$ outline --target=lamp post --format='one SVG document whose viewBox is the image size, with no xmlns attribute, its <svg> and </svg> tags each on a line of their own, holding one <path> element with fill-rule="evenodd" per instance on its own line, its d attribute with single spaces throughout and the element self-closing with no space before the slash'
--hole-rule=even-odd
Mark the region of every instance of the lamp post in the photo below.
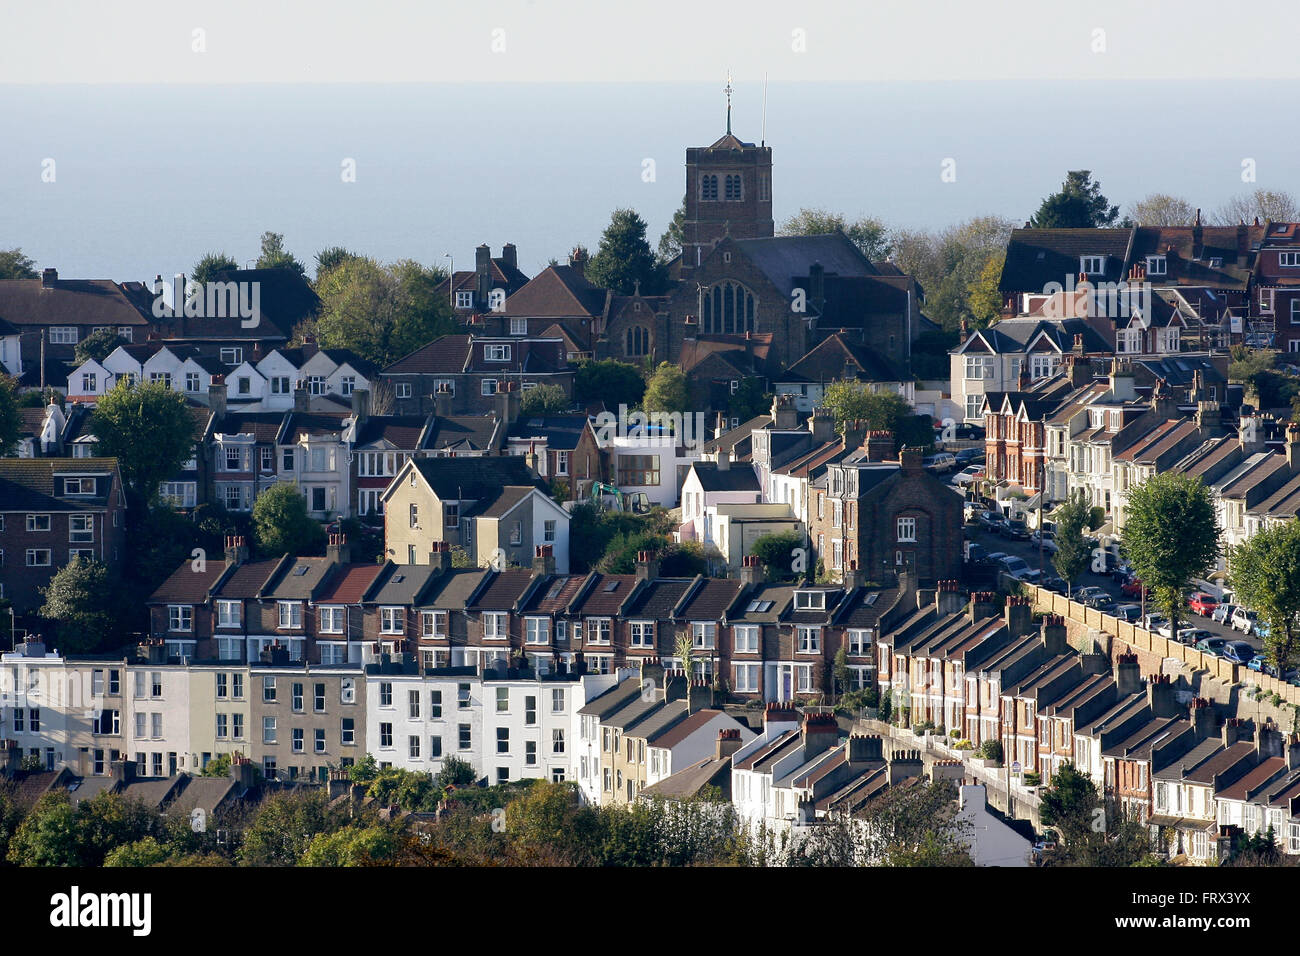
<svg viewBox="0 0 1300 956">
<path fill-rule="evenodd" d="M 443 258 L 449 259 L 449 274 L 448 278 L 449 292 L 449 302 L 454 310 L 455 304 L 454 271 L 454 259 L 451 253 L 444 253 Z"/>
</svg>

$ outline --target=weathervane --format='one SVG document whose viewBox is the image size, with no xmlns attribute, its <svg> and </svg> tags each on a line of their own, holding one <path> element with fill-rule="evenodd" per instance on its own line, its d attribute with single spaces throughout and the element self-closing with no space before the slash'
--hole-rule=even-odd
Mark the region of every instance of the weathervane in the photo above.
<svg viewBox="0 0 1300 956">
<path fill-rule="evenodd" d="M 729 136 L 731 133 L 731 95 L 733 91 L 732 84 L 732 74 L 728 69 L 727 78 L 727 84 L 724 89 L 727 99 L 727 126 L 726 131 Z"/>
</svg>

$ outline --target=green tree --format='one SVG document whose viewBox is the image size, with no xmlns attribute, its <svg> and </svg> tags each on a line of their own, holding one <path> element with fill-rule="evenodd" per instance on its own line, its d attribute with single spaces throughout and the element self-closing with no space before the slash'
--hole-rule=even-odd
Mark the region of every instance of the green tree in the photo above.
<svg viewBox="0 0 1300 956">
<path fill-rule="evenodd" d="M 688 679 L 692 679 L 694 674 L 693 663 L 693 646 L 691 633 L 683 631 L 676 639 L 674 647 L 675 653 L 680 662 L 681 669 Z"/>
<path fill-rule="evenodd" d="M 306 271 L 302 263 L 288 251 L 284 247 L 284 235 L 268 231 L 263 234 L 260 241 L 260 255 L 255 266 L 260 269 L 291 269 L 305 279 Z"/>
<path fill-rule="evenodd" d="M 31 279 L 38 278 L 40 274 L 35 267 L 35 262 L 30 258 L 22 253 L 21 248 L 0 250 L 0 280 L 19 279 Z"/>
<path fill-rule="evenodd" d="M 465 787 L 473 784 L 477 781 L 477 776 L 471 764 L 453 755 L 444 760 L 442 768 L 434 780 L 438 788 L 444 790 L 450 786 Z"/>
<path fill-rule="evenodd" d="M 569 409 L 572 403 L 560 385 L 540 385 L 523 393 L 520 405 L 521 413 L 528 416 L 544 416 L 561 414 Z"/>
<path fill-rule="evenodd" d="M 1130 209 L 1129 217 L 1136 225 L 1150 227 L 1180 227 L 1193 225 L 1197 210 L 1185 199 L 1162 193 L 1152 193 L 1135 203 Z"/>
<path fill-rule="evenodd" d="M 623 295 L 631 295 L 638 286 L 643 295 L 656 295 L 662 293 L 667 287 L 667 275 L 663 264 L 657 260 L 646 239 L 647 225 L 634 210 L 625 208 L 615 210 L 602 236 L 598 250 L 586 265 L 585 276 L 591 283 Z"/>
<path fill-rule="evenodd" d="M 217 754 L 202 769 L 200 776 L 225 779 L 230 776 L 232 760 L 231 754 Z"/>
<path fill-rule="evenodd" d="M 882 221 L 873 217 L 863 216 L 849 223 L 843 215 L 821 208 L 802 208 L 795 215 L 781 224 L 777 234 L 781 236 L 811 236 L 843 232 L 869 260 L 881 260 L 888 256 L 891 250 L 891 242 L 888 229 Z"/>
<path fill-rule="evenodd" d="M 833 662 L 833 671 L 836 682 L 836 694 L 841 696 L 846 693 L 852 681 L 852 673 L 849 668 L 847 657 L 847 650 L 845 645 L 841 644 L 836 653 Z"/>
<path fill-rule="evenodd" d="M 1081 492 L 1076 494 L 1058 508 L 1054 516 L 1056 530 L 1054 539 L 1058 549 L 1052 557 L 1052 564 L 1071 590 L 1074 582 L 1087 568 L 1091 557 L 1091 549 L 1084 533 L 1089 521 L 1091 508 Z"/>
<path fill-rule="evenodd" d="M 627 405 L 630 409 L 640 404 L 646 390 L 646 378 L 637 366 L 611 359 L 583 361 L 579 364 L 575 373 L 575 400 L 580 406 L 603 402 L 608 409 L 617 410 L 620 405 Z"/>
<path fill-rule="evenodd" d="M 1003 297 L 999 287 L 1002 272 L 1005 261 L 1005 253 L 999 253 L 992 256 L 986 261 L 975 280 L 968 285 L 968 308 L 978 327 L 986 327 L 995 323 L 1000 317 L 1003 304 Z"/>
<path fill-rule="evenodd" d="M 398 850 L 400 842 L 398 835 L 390 826 L 372 825 L 364 827 L 349 826 L 337 831 L 317 834 L 303 854 L 298 865 L 309 867 L 357 867 L 381 865 L 392 860 Z"/>
<path fill-rule="evenodd" d="M 979 325 L 988 308 L 987 296 L 972 298 L 972 286 L 979 288 L 981 276 L 990 260 L 1003 258 L 1014 223 L 1000 216 L 978 216 L 937 233 L 903 230 L 892 233 L 893 261 L 897 267 L 920 283 L 925 293 L 924 313 L 952 334 L 960 328 L 962 320 Z M 941 367 L 939 378 L 947 375 L 946 365 Z M 976 306 L 983 310 L 979 315 L 973 310 Z"/>
<path fill-rule="evenodd" d="M 80 364 L 92 359 L 97 362 L 101 362 L 116 349 L 122 345 L 127 344 L 127 340 L 114 328 L 101 328 L 78 342 L 74 350 L 75 361 Z"/>
<path fill-rule="evenodd" d="M 85 652 L 97 650 L 117 631 L 118 592 L 107 565 L 77 556 L 57 571 L 47 586 L 39 589 L 44 599 L 40 612 L 41 616 L 58 622 L 61 647 L 67 652 Z"/>
<path fill-rule="evenodd" d="M 1290 667 L 1295 657 L 1297 639 L 1300 635 L 1300 521 L 1263 527 L 1247 540 L 1231 549 L 1229 557 L 1230 582 L 1236 599 L 1253 609 L 1268 624 L 1269 632 L 1264 644 L 1273 663 L 1282 674 Z"/>
<path fill-rule="evenodd" d="M 665 362 L 659 365 L 648 381 L 643 398 L 643 407 L 646 412 L 670 413 L 686 413 L 692 408 L 690 385 L 683 371 L 678 367 Z"/>
<path fill-rule="evenodd" d="M 277 483 L 258 496 L 253 506 L 253 526 L 258 549 L 261 554 L 268 557 L 286 554 L 300 555 L 316 551 L 323 541 L 324 533 L 319 523 L 308 514 L 306 501 L 301 492 L 292 483 Z"/>
<path fill-rule="evenodd" d="M 322 347 L 350 349 L 362 357 L 384 366 L 454 330 L 455 324 L 446 298 L 435 291 L 444 274 L 407 259 L 386 267 L 369 257 L 342 258 L 336 265 L 319 275 L 316 290 L 323 305 L 313 328 Z"/>
<path fill-rule="evenodd" d="M 237 854 L 239 862 L 246 866 L 292 866 L 297 864 L 319 834 L 336 831 L 343 822 L 340 812 L 329 807 L 324 791 L 298 791 L 272 795 L 263 802 L 246 828 Z"/>
<path fill-rule="evenodd" d="M 869 383 L 852 380 L 832 382 L 825 390 L 821 405 L 832 410 L 839 431 L 843 432 L 847 421 L 861 421 L 867 430 L 885 430 L 893 434 L 896 451 L 906 447 L 928 448 L 933 445 L 934 437 L 932 420 L 928 416 L 917 416 L 906 400 L 893 391 L 874 391 Z"/>
<path fill-rule="evenodd" d="M 1068 172 L 1060 191 L 1045 198 L 1030 222 L 1031 228 L 1107 228 L 1119 225 L 1119 207 L 1111 204 L 1101 192 L 1100 184 L 1092 180 L 1090 170 L 1073 170 Z"/>
<path fill-rule="evenodd" d="M 1205 574 L 1213 565 L 1219 551 L 1220 530 L 1210 493 L 1200 479 L 1167 471 L 1149 478 L 1130 491 L 1124 530 L 1124 541 L 1130 563 L 1138 577 L 1151 592 L 1156 602 L 1169 618 L 1173 634 L 1177 634 L 1184 591 L 1192 578 Z"/>
<path fill-rule="evenodd" d="M 108 868 L 131 867 L 149 867 L 158 865 L 168 860 L 171 855 L 171 850 L 152 836 L 146 836 L 137 841 L 120 845 L 107 853 L 103 865 Z"/>
<path fill-rule="evenodd" d="M 731 394 L 727 407 L 728 412 L 742 423 L 769 412 L 774 394 L 763 389 L 763 380 L 757 377 L 746 377 L 740 383 L 735 392 Z"/>
<path fill-rule="evenodd" d="M 316 267 L 316 278 L 318 282 L 325 273 L 345 262 L 363 258 L 359 255 L 341 246 L 335 246 L 324 249 L 317 253 L 315 257 Z"/>
<path fill-rule="evenodd" d="M 192 279 L 196 283 L 206 283 L 214 280 L 219 273 L 240 269 L 239 264 L 232 257 L 221 252 L 208 252 L 194 265 Z"/>
<path fill-rule="evenodd" d="M 77 829 L 76 813 L 72 805 L 69 793 L 64 790 L 53 790 L 41 796 L 16 828 L 9 842 L 7 858 L 10 863 L 20 866 L 69 867 L 81 865 L 80 835 Z"/>
<path fill-rule="evenodd" d="M 195 424 L 182 395 L 161 382 L 131 384 L 122 378 L 96 405 L 90 419 L 89 430 L 98 440 L 98 455 L 117 458 L 124 485 L 137 514 L 143 514 L 148 504 L 155 500 L 162 482 L 171 478 L 192 455 L 195 443 Z"/>
<path fill-rule="evenodd" d="M 0 375 L 0 457 L 7 457 L 13 454 L 17 447 L 23 426 L 19 411 L 19 402 L 17 390 L 17 380 L 8 375 Z"/>
<path fill-rule="evenodd" d="M 685 197 L 659 240 L 657 258 L 659 263 L 665 267 L 681 253 L 686 213 Z"/>
<path fill-rule="evenodd" d="M 1044 855 L 1044 865 L 1101 866 L 1129 866 L 1153 862 L 1150 838 L 1144 825 L 1126 817 L 1115 802 L 1103 799 L 1090 777 L 1080 772 L 1067 761 L 1053 775 L 1051 785 L 1040 793 L 1040 812 L 1043 825 L 1054 828 L 1061 836 L 1061 841 Z"/>
<path fill-rule="evenodd" d="M 754 541 L 750 548 L 750 554 L 757 557 L 764 567 L 766 576 L 787 581 L 795 577 L 794 564 L 795 550 L 804 547 L 804 536 L 796 531 L 779 533 L 770 533 L 762 535 Z"/>
</svg>

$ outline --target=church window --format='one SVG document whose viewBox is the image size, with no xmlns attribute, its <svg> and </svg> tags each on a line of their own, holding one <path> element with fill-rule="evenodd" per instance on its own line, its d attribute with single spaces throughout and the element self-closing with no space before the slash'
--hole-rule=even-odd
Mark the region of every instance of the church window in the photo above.
<svg viewBox="0 0 1300 956">
<path fill-rule="evenodd" d="M 715 175 L 706 175 L 701 178 L 701 193 L 700 197 L 702 201 L 716 201 L 718 198 L 718 177 Z"/>
<path fill-rule="evenodd" d="M 725 177 L 725 199 L 728 201 L 740 201 L 742 198 L 742 182 L 740 174 L 730 174 Z"/>
<path fill-rule="evenodd" d="M 706 334 L 741 334 L 755 330 L 755 297 L 747 288 L 737 282 L 723 281 L 702 292 L 700 308 L 701 317 L 700 330 Z"/>
<path fill-rule="evenodd" d="M 631 356 L 642 356 L 649 353 L 649 335 L 647 329 L 641 326 L 635 326 L 627 330 L 627 337 L 626 355 Z"/>
</svg>

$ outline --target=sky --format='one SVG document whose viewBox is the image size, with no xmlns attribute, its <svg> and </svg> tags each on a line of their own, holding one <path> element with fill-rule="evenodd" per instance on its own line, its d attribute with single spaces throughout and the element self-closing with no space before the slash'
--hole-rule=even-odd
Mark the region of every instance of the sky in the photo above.
<svg viewBox="0 0 1300 956">
<path fill-rule="evenodd" d="M 38 3 L 8 4 L 0 37 L 0 83 L 638 82 L 720 80 L 728 70 L 748 82 L 767 74 L 773 82 L 936 81 L 994 79 L 1286 78 L 1300 75 L 1294 44 L 1300 6 L 1292 0 L 1259 0 L 1239 6 L 1206 0 L 983 0 L 903 0 L 716 3 L 674 0 L 646 3 L 603 0 L 479 0 L 453 3 L 400 0 L 225 0 L 219 3 L 161 0 L 104 3 L 99 0 L 44 0 Z"/>
</svg>

